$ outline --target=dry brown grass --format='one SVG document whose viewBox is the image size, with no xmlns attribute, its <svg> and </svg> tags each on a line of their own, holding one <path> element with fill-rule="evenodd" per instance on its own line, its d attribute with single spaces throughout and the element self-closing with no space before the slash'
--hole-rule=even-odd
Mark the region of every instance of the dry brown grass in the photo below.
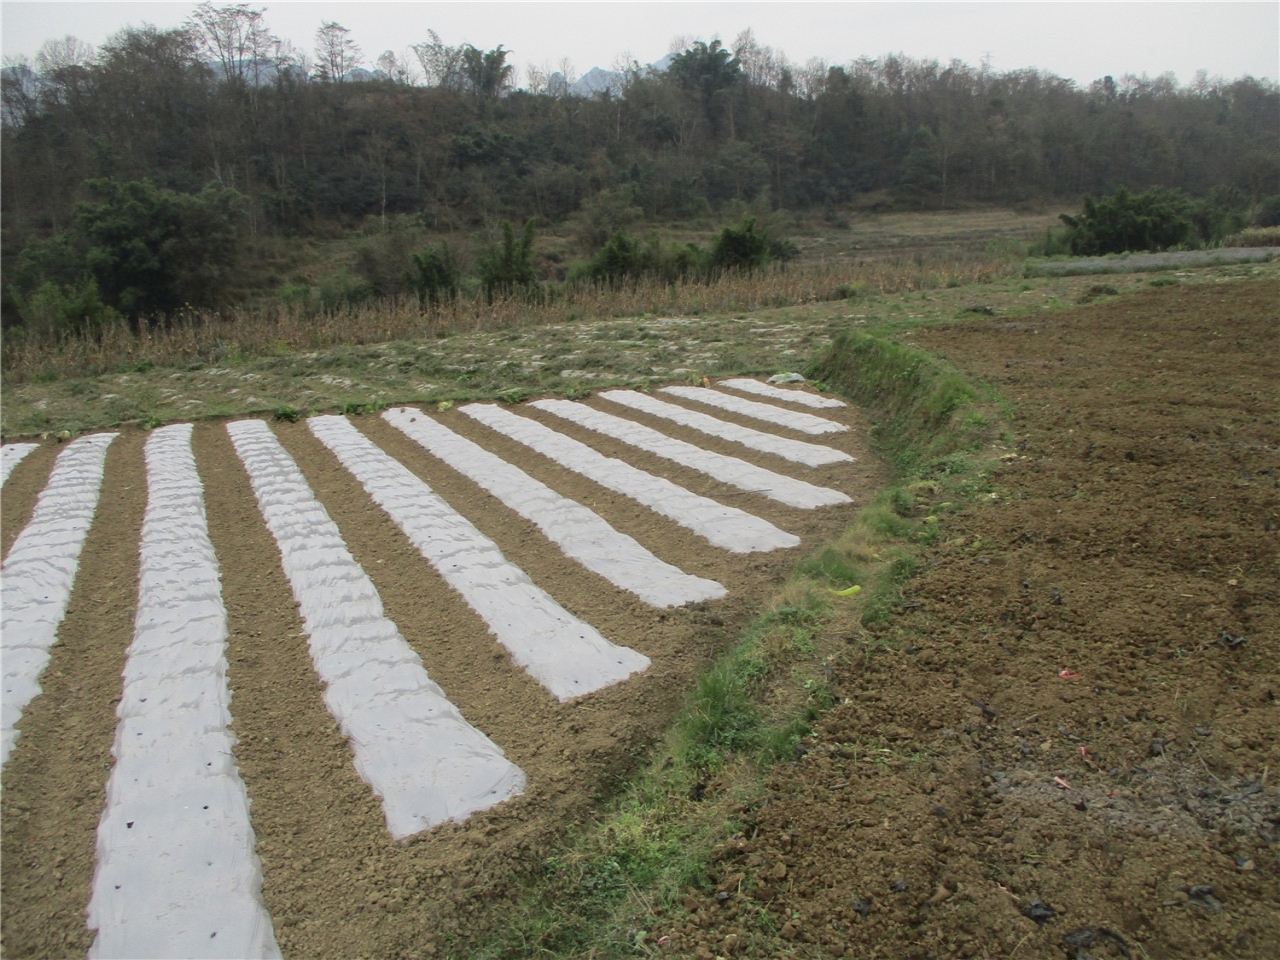
<svg viewBox="0 0 1280 960">
<path fill-rule="evenodd" d="M 162 366 L 204 363 L 345 345 L 368 344 L 580 319 L 652 315 L 693 315 L 734 312 L 844 298 L 854 294 L 887 294 L 987 282 L 1019 275 L 1021 262 L 1002 257 L 951 253 L 882 258 L 858 263 L 820 263 L 765 270 L 752 276 L 726 275 L 711 281 L 671 285 L 649 280 L 619 289 L 592 287 L 558 290 L 538 304 L 517 296 L 492 302 L 465 300 L 421 310 L 415 299 L 386 299 L 339 311 L 314 314 L 287 305 L 260 310 L 235 309 L 222 313 L 199 312 L 138 332 L 123 324 L 95 333 L 74 336 L 55 341 L 9 336 L 3 346 L 3 372 L 11 386 L 39 378 L 83 376 L 151 364 Z"/>
</svg>

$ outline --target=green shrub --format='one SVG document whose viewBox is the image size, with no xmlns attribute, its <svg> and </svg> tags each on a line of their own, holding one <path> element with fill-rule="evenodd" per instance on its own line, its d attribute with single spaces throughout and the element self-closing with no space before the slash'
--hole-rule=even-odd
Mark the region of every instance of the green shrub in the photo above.
<svg viewBox="0 0 1280 960">
<path fill-rule="evenodd" d="M 799 256 L 801 250 L 790 238 L 769 238 L 768 243 L 768 256 L 770 260 L 782 263 L 788 262 Z"/>
<path fill-rule="evenodd" d="M 1121 186 L 1114 194 L 1096 199 L 1085 197 L 1083 213 L 1075 217 L 1063 213 L 1060 218 L 1068 227 L 1067 241 L 1072 254 L 1078 256 L 1092 256 L 1135 251 L 1161 251 L 1186 244 L 1194 236 L 1190 201 L 1181 191 L 1158 189 L 1134 196 Z"/>
<path fill-rule="evenodd" d="M 709 268 L 709 253 L 694 243 L 682 245 L 673 243 L 664 249 L 656 233 L 651 233 L 647 242 L 643 244 L 636 238 L 619 229 L 589 260 L 576 263 L 567 275 L 570 283 L 586 280 L 616 286 L 645 277 L 654 277 L 668 284 L 706 276 Z"/>
<path fill-rule="evenodd" d="M 312 287 L 306 283 L 287 283 L 280 286 L 279 295 L 281 303 L 287 306 L 297 306 L 305 308 L 310 306 L 312 299 Z"/>
<path fill-rule="evenodd" d="M 760 661 L 741 653 L 725 658 L 700 678 L 694 691 L 683 724 L 682 752 L 686 761 L 697 768 L 713 768 L 719 765 L 725 751 L 750 750 L 760 744 L 761 718 L 752 698 L 754 688 L 764 669 Z"/>
<path fill-rule="evenodd" d="M 1044 237 L 1028 244 L 1027 251 L 1027 257 L 1044 257 L 1063 256 L 1071 253 L 1068 231 L 1046 228 Z"/>
<path fill-rule="evenodd" d="M 323 278 L 319 286 L 319 298 L 321 309 L 330 312 L 348 309 L 370 299 L 373 295 L 372 289 L 366 281 L 343 270 Z"/>
<path fill-rule="evenodd" d="M 196 194 L 179 194 L 144 181 L 121 182 L 106 177 L 83 184 L 91 199 L 76 205 L 70 228 L 48 239 L 31 241 L 20 253 L 11 292 L 30 303 L 37 291 L 48 306 L 57 290 L 71 301 L 95 301 L 137 322 L 142 317 L 167 315 L 188 306 L 215 306 L 221 302 L 239 253 L 238 243 L 245 199 L 236 191 L 213 182 Z M 81 316 L 99 317 L 95 308 Z"/>
<path fill-rule="evenodd" d="M 750 274 L 764 265 L 768 259 L 770 246 L 766 230 L 758 230 L 755 217 L 745 217 L 738 228 L 724 227 L 711 252 L 711 264 L 714 269 L 729 272 L 745 272 Z"/>
<path fill-rule="evenodd" d="M 501 222 L 501 241 L 482 252 L 479 262 L 478 271 L 481 284 L 487 297 L 491 300 L 500 295 L 508 296 L 517 292 L 536 295 L 538 288 L 537 278 L 531 262 L 532 248 L 534 237 L 534 222 L 532 218 L 524 225 L 518 241 L 510 223 L 506 221 Z"/>
<path fill-rule="evenodd" d="M 643 216 L 643 211 L 633 204 L 628 190 L 618 190 L 604 189 L 583 199 L 578 212 L 572 218 L 574 236 L 583 252 L 597 251 L 614 237 Z"/>
<path fill-rule="evenodd" d="M 48 280 L 26 298 L 14 290 L 14 300 L 26 330 L 32 337 L 57 338 L 71 333 L 96 331 L 120 319 L 120 314 L 102 302 L 96 281 L 91 277 L 82 277 L 79 282 L 62 285 Z"/>
<path fill-rule="evenodd" d="M 461 289 L 461 273 L 447 244 L 443 242 L 439 248 L 429 247 L 412 255 L 413 269 L 405 273 L 405 281 L 416 291 L 420 307 L 456 299 Z"/>
<path fill-rule="evenodd" d="M 1249 201 L 1238 188 L 1224 185 L 1217 185 L 1210 190 L 1208 195 L 1191 203 L 1189 214 L 1199 241 L 1206 245 L 1219 245 L 1227 237 L 1242 230 L 1249 221 Z"/>
<path fill-rule="evenodd" d="M 1266 198 L 1260 204 L 1253 217 L 1253 226 L 1265 228 L 1270 227 L 1280 227 L 1280 193 Z"/>
</svg>

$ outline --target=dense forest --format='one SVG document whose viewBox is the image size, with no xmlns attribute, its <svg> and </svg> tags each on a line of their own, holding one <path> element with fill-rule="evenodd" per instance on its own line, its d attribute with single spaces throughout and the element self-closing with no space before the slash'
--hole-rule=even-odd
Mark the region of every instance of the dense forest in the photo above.
<svg viewBox="0 0 1280 960">
<path fill-rule="evenodd" d="M 602 248 L 616 225 L 711 216 L 736 200 L 761 208 L 832 211 L 862 196 L 876 196 L 884 205 L 932 209 L 982 202 L 1011 205 L 1158 186 L 1258 207 L 1280 191 L 1280 88 L 1248 77 L 1227 81 L 1202 77 L 1186 87 L 1169 77 L 1108 77 L 1083 87 L 1038 70 L 992 71 L 988 67 L 898 57 L 794 65 L 746 32 L 730 46 L 697 42 L 671 58 L 662 72 L 631 64 L 616 92 L 569 96 L 564 76 L 527 69 L 522 88 L 504 47 L 448 47 L 433 33 L 401 56 L 383 53 L 375 71 L 345 28 L 328 22 L 317 31 L 314 52 L 301 54 L 271 34 L 261 12 L 246 5 L 197 7 L 183 29 L 124 29 L 95 51 L 73 39 L 48 42 L 32 62 L 9 63 L 3 72 L 3 264 L 6 278 L 39 277 L 43 265 L 82 255 L 96 237 L 150 230 L 155 235 L 141 257 L 199 237 L 211 239 L 197 265 L 170 272 L 174 287 L 138 309 L 164 311 L 195 297 L 216 304 L 219 278 L 239 253 L 264 237 L 340 237 L 346 229 L 416 217 L 424 230 L 443 236 L 501 222 L 556 224 L 585 207 L 594 211 L 601 235 L 585 244 Z M 12 282 L 5 285 L 6 322 L 16 321 Z M 74 226 L 81 234 L 80 254 L 66 236 Z M 145 217 L 117 215 L 120 209 L 145 208 Z"/>
</svg>

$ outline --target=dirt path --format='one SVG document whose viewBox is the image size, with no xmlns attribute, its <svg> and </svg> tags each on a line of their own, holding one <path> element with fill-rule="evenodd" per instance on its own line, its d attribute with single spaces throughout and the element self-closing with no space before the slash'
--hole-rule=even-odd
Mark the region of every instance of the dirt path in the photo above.
<svg viewBox="0 0 1280 960">
<path fill-rule="evenodd" d="M 823 441 L 853 455 L 857 460 L 813 469 L 654 420 L 671 434 L 839 490 L 853 498 L 851 505 L 803 511 L 740 491 L 534 410 L 520 412 L 618 457 L 761 517 L 803 538 L 793 550 L 735 555 L 714 548 L 675 524 L 535 454 L 455 411 L 433 416 L 594 511 L 667 562 L 729 588 L 724 600 L 657 610 L 567 558 L 532 524 L 374 415 L 353 420 L 357 428 L 431 486 L 571 614 L 653 661 L 647 670 L 588 696 L 561 703 L 509 659 L 478 614 L 453 591 L 305 423 L 270 425 L 374 584 L 389 617 L 455 706 L 528 776 L 524 794 L 467 820 L 393 841 L 379 801 L 353 767 L 351 746 L 329 714 L 277 544 L 263 522 L 250 482 L 221 421 L 196 424 L 192 446 L 203 486 L 209 534 L 218 557 L 229 632 L 226 651 L 236 763 L 248 794 L 266 905 L 286 957 L 412 957 L 446 953 L 454 934 L 471 926 L 487 895 L 536 858 L 634 763 L 632 756 L 663 730 L 695 674 L 733 637 L 804 550 L 836 534 L 884 478 L 856 411 L 823 411 L 854 429 Z M 4 950 L 11 957 L 83 956 L 93 940 L 84 920 L 94 875 L 96 832 L 104 803 L 125 655 L 134 631 L 139 538 L 147 496 L 143 431 L 126 429 L 109 449 L 102 497 L 84 549 L 69 609 L 37 696 L 17 725 L 21 735 L 3 772 Z M 17 466 L 3 489 L 5 549 L 29 516 L 60 447 L 48 442 Z"/>
<path fill-rule="evenodd" d="M 803 760 L 778 769 L 746 832 L 726 847 L 715 880 L 727 894 L 673 920 L 668 952 L 686 956 L 722 955 L 759 935 L 761 907 L 786 948 L 803 957 L 1274 957 L 1280 949 L 1280 745 L 1280 669 L 1280 288 L 1273 281 L 1164 289 L 1078 310 L 1009 322 L 998 317 L 917 331 L 913 342 L 998 385 L 1017 406 L 1016 445 L 992 481 L 995 497 L 947 522 L 895 623 L 852 645 L 837 673 L 844 702 L 825 717 Z"/>
</svg>

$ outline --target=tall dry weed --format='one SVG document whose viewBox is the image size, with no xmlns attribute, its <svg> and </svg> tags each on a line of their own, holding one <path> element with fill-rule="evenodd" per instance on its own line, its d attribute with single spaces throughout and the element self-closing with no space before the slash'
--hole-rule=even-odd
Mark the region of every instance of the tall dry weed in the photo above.
<svg viewBox="0 0 1280 960">
<path fill-rule="evenodd" d="M 444 335 L 584 319 L 651 315 L 668 316 L 731 313 L 845 298 L 851 294 L 888 294 L 983 282 L 1015 275 L 1021 264 L 1001 258 L 946 255 L 879 258 L 856 264 L 840 261 L 768 269 L 752 275 L 733 274 L 706 281 L 671 285 L 651 279 L 618 288 L 583 287 L 552 290 L 540 303 L 518 296 L 491 301 L 463 299 L 422 309 L 415 298 L 389 298 L 331 312 L 311 313 L 298 306 L 280 305 L 259 309 L 235 308 L 221 313 L 195 312 L 136 330 L 124 324 L 56 340 L 41 340 L 16 334 L 5 338 L 2 355 L 4 376 L 12 386 L 35 378 L 76 377 L 145 366 L 208 365 L 267 355 L 402 340 L 429 339 Z"/>
</svg>

